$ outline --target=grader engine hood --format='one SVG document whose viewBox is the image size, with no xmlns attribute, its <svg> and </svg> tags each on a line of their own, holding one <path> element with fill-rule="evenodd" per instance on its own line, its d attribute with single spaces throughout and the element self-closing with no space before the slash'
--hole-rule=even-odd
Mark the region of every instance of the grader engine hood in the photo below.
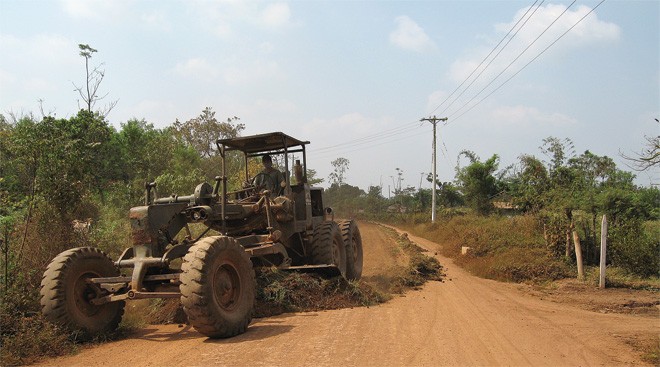
<svg viewBox="0 0 660 367">
<path fill-rule="evenodd" d="M 186 203 L 170 203 L 154 205 L 130 208 L 129 217 L 131 228 L 131 237 L 133 244 L 137 245 L 156 244 L 160 242 L 158 237 L 162 237 L 166 241 L 172 238 L 184 227 L 186 222 L 185 217 L 181 212 L 189 205 Z"/>
</svg>

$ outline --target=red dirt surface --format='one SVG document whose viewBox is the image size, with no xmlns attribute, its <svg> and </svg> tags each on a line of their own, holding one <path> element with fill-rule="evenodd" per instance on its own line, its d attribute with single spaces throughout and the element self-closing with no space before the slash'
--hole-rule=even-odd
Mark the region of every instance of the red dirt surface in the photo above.
<svg viewBox="0 0 660 367">
<path fill-rule="evenodd" d="M 330 366 L 420 366 L 528 365 L 541 366 L 644 365 L 639 353 L 631 346 L 630 339 L 657 337 L 660 332 L 658 316 L 599 313 L 535 297 L 517 285 L 477 278 L 454 266 L 450 260 L 436 255 L 440 262 L 448 268 L 445 282 L 430 282 L 417 291 L 411 291 L 380 306 L 327 311 L 286 314 L 254 320 L 245 334 L 229 339 L 214 340 L 204 337 L 187 326 L 168 325 L 147 327 L 128 338 L 84 350 L 77 355 L 45 361 L 43 365 L 66 366 Z M 365 258 L 364 277 L 366 281 L 383 281 L 387 279 L 387 271 L 401 260 L 392 241 L 378 225 L 361 222 Z M 439 245 L 414 236 L 408 237 L 434 254 Z"/>
</svg>

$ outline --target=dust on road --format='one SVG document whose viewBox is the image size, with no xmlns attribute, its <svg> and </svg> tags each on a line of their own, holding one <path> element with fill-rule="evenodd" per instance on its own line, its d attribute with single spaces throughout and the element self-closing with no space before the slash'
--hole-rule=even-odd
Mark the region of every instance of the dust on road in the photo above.
<svg viewBox="0 0 660 367">
<path fill-rule="evenodd" d="M 420 291 L 411 291 L 380 306 L 316 312 L 286 314 L 253 321 L 246 333 L 230 339 L 214 340 L 202 336 L 189 327 L 173 325 L 151 326 L 126 339 L 87 349 L 77 355 L 45 361 L 45 365 L 72 366 L 206 366 L 210 365 L 225 366 L 357 366 L 528 365 L 541 366 L 638 365 L 643 364 L 636 352 L 625 342 L 626 338 L 642 335 L 659 335 L 660 321 L 655 317 L 595 313 L 566 305 L 549 302 L 525 295 L 513 285 L 473 277 L 452 264 L 449 259 L 437 257 L 448 268 L 446 282 L 428 282 Z M 365 255 L 364 278 L 371 281 L 387 279 L 388 270 L 406 260 L 396 250 L 393 242 L 377 224 L 360 222 Z M 439 245 L 410 235 L 411 240 L 434 252 Z"/>
</svg>

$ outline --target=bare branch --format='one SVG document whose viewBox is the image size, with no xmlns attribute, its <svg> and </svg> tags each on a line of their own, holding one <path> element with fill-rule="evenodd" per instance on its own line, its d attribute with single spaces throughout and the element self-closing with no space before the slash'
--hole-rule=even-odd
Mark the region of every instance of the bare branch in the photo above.
<svg viewBox="0 0 660 367">
<path fill-rule="evenodd" d="M 629 156 L 622 152 L 619 153 L 621 157 L 631 162 L 632 164 L 631 168 L 637 171 L 644 171 L 660 165 L 660 135 L 655 137 L 645 136 L 646 146 L 641 152 L 635 153 L 635 156 Z M 660 122 L 656 117 L 655 121 Z"/>
</svg>

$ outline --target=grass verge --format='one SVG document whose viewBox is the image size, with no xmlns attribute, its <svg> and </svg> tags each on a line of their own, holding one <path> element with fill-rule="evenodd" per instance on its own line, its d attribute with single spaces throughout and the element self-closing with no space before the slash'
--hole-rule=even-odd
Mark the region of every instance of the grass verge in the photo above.
<svg viewBox="0 0 660 367">
<path fill-rule="evenodd" d="M 440 252 L 444 255 L 455 259 L 455 263 L 477 276 L 502 281 L 540 283 L 564 278 L 572 274 L 571 268 L 563 261 L 554 257 L 545 246 L 542 234 L 535 219 L 531 216 L 507 217 L 484 217 L 473 215 L 465 215 L 452 217 L 434 224 L 426 223 L 403 227 L 413 233 L 442 245 Z M 468 248 L 467 253 L 462 255 L 462 248 Z"/>
</svg>

